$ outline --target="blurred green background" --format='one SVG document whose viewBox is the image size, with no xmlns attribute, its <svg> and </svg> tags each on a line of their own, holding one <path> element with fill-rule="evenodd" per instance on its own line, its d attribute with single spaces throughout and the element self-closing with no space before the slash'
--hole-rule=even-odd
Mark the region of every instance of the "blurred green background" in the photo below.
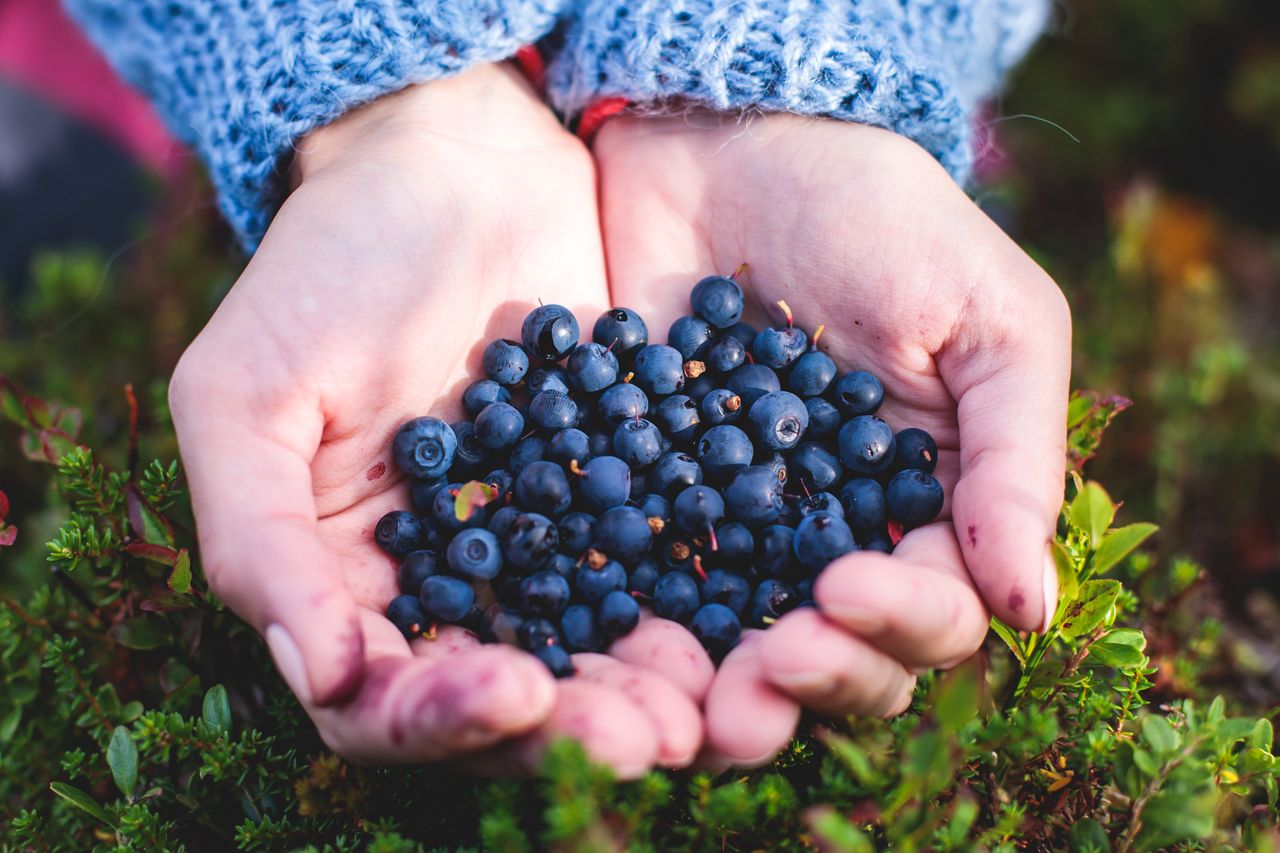
<svg viewBox="0 0 1280 853">
<path fill-rule="evenodd" d="M 1280 299 L 1280 3 L 1270 0 L 1075 0 L 1059 7 L 1051 33 L 1013 77 L 1005 95 L 986 116 L 978 199 L 1054 275 L 1071 299 L 1075 320 L 1075 385 L 1130 397 L 1136 404 L 1120 418 L 1089 472 L 1128 504 L 1121 517 L 1157 520 L 1163 527 L 1157 546 L 1168 555 L 1189 555 L 1209 567 L 1231 613 L 1265 635 L 1280 626 L 1275 605 L 1280 585 Z M 27 279 L 9 283 L 9 295 L 0 305 L 0 372 L 46 399 L 78 406 L 85 421 L 84 439 L 96 447 L 123 447 L 128 424 L 122 386 L 133 383 L 143 407 L 143 458 L 175 453 L 163 406 L 165 383 L 177 358 L 233 281 L 241 260 L 213 209 L 208 188 L 193 168 L 188 176 L 155 191 L 155 213 L 136 226 L 140 239 L 121 249 L 49 245 L 36 254 Z M 43 542 L 61 520 L 50 510 L 49 471 L 24 461 L 9 425 L 0 425 L 0 485 L 14 504 L 9 520 L 20 528 L 19 545 L 0 554 L 0 584 L 15 588 L 42 582 Z"/>
</svg>

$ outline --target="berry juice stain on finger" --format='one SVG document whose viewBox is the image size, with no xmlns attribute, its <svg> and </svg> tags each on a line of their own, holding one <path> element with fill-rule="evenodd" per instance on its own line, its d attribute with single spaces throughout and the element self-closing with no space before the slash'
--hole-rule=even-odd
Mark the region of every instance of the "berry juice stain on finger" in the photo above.
<svg viewBox="0 0 1280 853">
<path fill-rule="evenodd" d="M 1007 604 L 1010 611 L 1014 613 L 1020 613 L 1025 605 L 1025 597 L 1020 588 L 1015 588 L 1010 591 L 1007 601 Z"/>
<path fill-rule="evenodd" d="M 374 481 L 380 478 L 385 474 L 387 467 L 384 462 L 379 461 L 373 465 L 366 471 L 365 476 L 367 481 Z"/>
</svg>

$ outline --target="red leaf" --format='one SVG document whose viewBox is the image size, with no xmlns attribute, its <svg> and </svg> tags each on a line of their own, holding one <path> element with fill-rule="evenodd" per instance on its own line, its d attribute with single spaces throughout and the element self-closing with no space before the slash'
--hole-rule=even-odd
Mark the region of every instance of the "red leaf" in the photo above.
<svg viewBox="0 0 1280 853">
<path fill-rule="evenodd" d="M 8 515 L 10 508 L 10 503 L 8 498 L 4 491 L 0 489 L 0 522 L 2 522 Z"/>
<path fill-rule="evenodd" d="M 24 397 L 22 401 L 23 407 L 27 415 L 30 419 L 32 423 L 42 428 L 48 428 L 52 423 L 49 407 L 46 402 L 35 397 Z"/>
<path fill-rule="evenodd" d="M 891 544 L 895 546 L 900 542 L 904 535 L 904 529 L 902 525 L 896 521 L 890 520 L 887 525 L 888 533 Z"/>
<path fill-rule="evenodd" d="M 148 504 L 136 484 L 130 483 L 126 490 L 126 501 L 132 534 L 144 542 L 156 545 L 173 545 L 174 537 L 171 524 Z"/>
<path fill-rule="evenodd" d="M 134 542 L 124 547 L 124 551 L 133 556 L 170 566 L 174 566 L 178 560 L 179 552 L 170 547 L 143 542 Z"/>
<path fill-rule="evenodd" d="M 16 540 L 18 529 L 16 526 L 6 525 L 0 522 L 0 547 L 4 547 L 11 546 Z"/>
</svg>

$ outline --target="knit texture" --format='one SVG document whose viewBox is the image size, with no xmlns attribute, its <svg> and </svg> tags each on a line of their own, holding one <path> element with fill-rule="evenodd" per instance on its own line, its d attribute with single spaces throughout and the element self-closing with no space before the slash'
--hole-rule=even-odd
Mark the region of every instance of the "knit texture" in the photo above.
<svg viewBox="0 0 1280 853">
<path fill-rule="evenodd" d="M 548 87 L 554 106 L 571 119 L 602 98 L 624 97 L 645 111 L 680 109 L 693 105 L 720 110 L 758 110 L 827 116 L 886 128 L 910 137 L 935 156 L 961 184 L 968 179 L 973 160 L 973 114 L 977 104 L 995 90 L 1007 69 L 1028 49 L 1046 22 L 1050 0 L 581 0 L 564 36 L 564 44 L 549 68 Z"/>
<path fill-rule="evenodd" d="M 458 73 L 476 63 L 505 59 L 550 31 L 567 0 L 63 0 L 66 7 L 125 78 L 149 96 L 173 134 L 196 148 L 209 167 L 222 209 L 248 250 L 254 249 L 284 194 L 287 155 L 300 137 L 358 105 L 405 86 Z"/>
</svg>

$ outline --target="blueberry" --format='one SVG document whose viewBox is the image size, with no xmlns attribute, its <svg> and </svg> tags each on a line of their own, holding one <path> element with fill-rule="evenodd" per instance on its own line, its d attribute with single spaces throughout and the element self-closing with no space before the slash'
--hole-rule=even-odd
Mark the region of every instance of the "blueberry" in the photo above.
<svg viewBox="0 0 1280 853">
<path fill-rule="evenodd" d="M 512 398 L 508 389 L 491 379 L 487 378 L 475 381 L 464 390 L 462 399 L 464 408 L 468 414 L 474 417 L 488 405 L 495 402 L 510 403 Z"/>
<path fill-rule="evenodd" d="M 436 494 L 449 483 L 447 476 L 430 479 L 413 479 L 410 484 L 410 502 L 415 512 L 423 516 L 429 515 Z"/>
<path fill-rule="evenodd" d="M 634 505 L 649 492 L 646 472 L 637 471 L 633 473 L 631 481 L 631 487 L 628 500 Z"/>
<path fill-rule="evenodd" d="M 548 567 L 559 546 L 558 528 L 547 517 L 534 513 L 522 513 L 515 518 L 501 543 L 504 558 L 519 574 L 526 574 Z"/>
<path fill-rule="evenodd" d="M 701 484 L 703 480 L 703 471 L 696 459 L 688 454 L 681 452 L 668 452 L 659 458 L 649 473 L 649 490 L 671 499 L 686 487 Z"/>
<path fill-rule="evenodd" d="M 840 411 L 831 403 L 825 399 L 820 397 L 805 398 L 804 403 L 809 415 L 809 426 L 805 433 L 808 438 L 820 439 L 835 435 L 843 421 Z"/>
<path fill-rule="evenodd" d="M 618 377 L 618 358 L 607 346 L 592 342 L 577 346 L 570 355 L 567 363 L 566 371 L 570 384 L 576 389 L 589 393 L 598 392 L 614 384 Z"/>
<path fill-rule="evenodd" d="M 652 530 L 647 517 L 637 508 L 630 506 L 617 506 L 606 511 L 599 516 L 596 531 L 596 547 L 611 558 L 630 565 L 650 548 L 652 540 Z"/>
<path fill-rule="evenodd" d="M 524 379 L 529 369 L 529 360 L 527 352 L 516 342 L 505 339 L 491 341 L 485 349 L 483 355 L 483 367 L 488 378 L 505 386 L 516 385 Z"/>
<path fill-rule="evenodd" d="M 757 587 L 752 597 L 751 603 L 750 622 L 757 627 L 766 628 L 783 615 L 796 607 L 799 602 L 798 593 L 792 586 L 781 580 L 774 578 L 769 578 L 762 581 Z"/>
<path fill-rule="evenodd" d="M 458 622 L 470 613 L 475 601 L 474 593 L 470 584 L 457 578 L 439 575 L 427 578 L 423 583 L 419 595 L 419 601 L 423 610 L 427 615 L 446 622 Z"/>
<path fill-rule="evenodd" d="M 895 435 L 896 451 L 894 466 L 896 470 L 916 469 L 932 475 L 937 464 L 938 450 L 936 443 L 929 433 L 917 428 L 908 428 L 900 431 Z"/>
<path fill-rule="evenodd" d="M 788 386 L 793 392 L 802 397 L 811 397 L 824 394 L 836 377 L 837 369 L 834 361 L 824 353 L 815 350 L 803 354 L 794 362 L 788 377 Z"/>
<path fill-rule="evenodd" d="M 844 467 L 854 475 L 875 475 L 889 470 L 894 460 L 896 447 L 893 430 L 882 420 L 870 415 L 855 416 L 842 426 L 838 436 L 839 454 Z"/>
<path fill-rule="evenodd" d="M 793 548 L 796 558 L 807 568 L 814 572 L 820 571 L 833 560 L 849 552 L 858 550 L 852 532 L 844 520 L 832 514 L 819 512 L 807 516 L 800 522 L 795 534 Z"/>
<path fill-rule="evenodd" d="M 615 591 L 607 594 L 599 604 L 598 623 L 601 631 L 613 639 L 629 633 L 638 624 L 640 612 L 638 602 L 625 591 Z"/>
<path fill-rule="evenodd" d="M 575 652 L 596 652 L 601 650 L 602 646 L 594 610 L 590 606 L 583 604 L 573 604 L 566 609 L 560 619 L 560 629 L 563 636 L 564 646 L 569 650 Z"/>
<path fill-rule="evenodd" d="M 807 489 L 820 491 L 827 489 L 837 483 L 844 476 L 839 458 L 824 446 L 813 441 L 806 441 L 799 444 L 789 458 L 788 469 Z"/>
<path fill-rule="evenodd" d="M 815 513 L 822 512 L 844 519 L 844 510 L 838 498 L 830 492 L 822 492 L 815 492 L 798 501 L 797 505 L 802 518 Z"/>
<path fill-rule="evenodd" d="M 933 520 L 941 510 L 944 500 L 943 488 L 931 474 L 913 469 L 907 469 L 895 475 L 890 481 L 886 490 L 886 502 L 889 516 L 907 528 L 917 527 Z"/>
<path fill-rule="evenodd" d="M 519 440 L 524 428 L 524 418 L 518 410 L 508 403 L 496 402 L 486 407 L 476 418 L 474 423 L 476 439 L 490 451 L 497 452 L 512 449 Z"/>
<path fill-rule="evenodd" d="M 518 631 L 525 620 L 514 608 L 495 602 L 484 611 L 483 622 L 485 632 L 493 641 L 509 644 L 516 644 Z"/>
<path fill-rule="evenodd" d="M 692 441 L 700 424 L 698 405 L 696 401 L 687 395 L 677 394 L 665 398 L 655 408 L 652 419 L 655 424 L 671 441 L 673 445 L 686 446 Z"/>
<path fill-rule="evenodd" d="M 709 556 L 713 557 L 716 565 L 724 567 L 742 574 L 748 571 L 754 552 L 754 537 L 749 528 L 740 523 L 731 522 L 717 526 L 716 531 L 717 549 Z"/>
<path fill-rule="evenodd" d="M 733 370 L 725 379 L 724 386 L 741 397 L 744 405 L 748 408 L 760 397 L 768 393 L 780 391 L 781 387 L 777 374 L 767 366 L 760 364 L 747 364 Z"/>
<path fill-rule="evenodd" d="M 416 592 L 412 594 L 402 594 L 393 598 L 388 605 L 386 611 L 386 616 L 408 640 L 420 636 L 428 627 L 430 619 L 424 614 Z"/>
<path fill-rule="evenodd" d="M 617 424 L 629 419 L 638 417 L 643 418 L 648 414 L 649 406 L 648 398 L 639 387 L 631 383 L 618 383 L 605 390 L 597 400 L 597 412 L 607 421 L 613 424 Z"/>
<path fill-rule="evenodd" d="M 752 346 L 752 354 L 756 363 L 779 370 L 796 361 L 808 347 L 808 338 L 804 331 L 794 326 L 783 328 L 766 328 L 757 335 Z"/>
<path fill-rule="evenodd" d="M 679 571 L 666 574 L 659 578 L 655 585 L 653 595 L 653 610 L 659 617 L 686 624 L 699 607 L 699 594 L 697 584 L 690 575 Z"/>
<path fill-rule="evenodd" d="M 577 673 L 568 651 L 558 644 L 540 646 L 531 650 L 531 654 L 538 658 L 557 679 L 572 677 Z"/>
<path fill-rule="evenodd" d="M 385 551 L 393 556 L 402 557 L 420 548 L 425 544 L 426 534 L 422 523 L 418 517 L 407 511 L 391 511 L 384 515 L 376 525 L 374 533 L 375 542 Z"/>
<path fill-rule="evenodd" d="M 420 417 L 408 421 L 399 428 L 392 442 L 392 454 L 396 463 L 404 473 L 411 477 L 428 479 L 442 476 L 450 469 L 459 441 L 450 425 L 434 417 Z"/>
<path fill-rule="evenodd" d="M 783 486 L 773 469 L 763 466 L 751 466 L 739 470 L 733 475 L 724 491 L 726 510 L 730 518 L 750 527 L 759 527 L 772 524 L 781 517 L 783 506 Z"/>
<path fill-rule="evenodd" d="M 573 398 L 562 392 L 551 390 L 544 390 L 531 399 L 529 409 L 529 418 L 546 432 L 576 427 L 580 418 L 580 410 Z"/>
<path fill-rule="evenodd" d="M 756 538 L 755 568 L 763 575 L 770 577 L 780 577 L 789 574 L 794 565 L 793 544 L 796 531 L 791 526 L 772 524 L 763 529 Z"/>
<path fill-rule="evenodd" d="M 813 590 L 815 579 L 813 576 L 798 580 L 795 584 L 795 592 L 797 600 L 796 607 L 805 606 L 813 606 L 814 602 L 813 597 Z"/>
<path fill-rule="evenodd" d="M 683 538 L 674 538 L 668 537 L 659 554 L 660 562 L 664 572 L 676 572 L 691 573 L 695 571 L 694 557 L 697 556 L 691 542 Z"/>
<path fill-rule="evenodd" d="M 609 456 L 613 454 L 612 441 L 612 428 L 606 429 L 592 430 L 588 433 L 590 442 L 591 457 Z"/>
<path fill-rule="evenodd" d="M 591 547 L 595 540 L 596 517 L 583 512 L 574 512 L 566 515 L 558 522 L 559 546 L 562 553 L 575 557 L 585 553 L 587 549 Z"/>
<path fill-rule="evenodd" d="M 684 361 L 679 351 L 670 346 L 649 344 L 636 354 L 633 381 L 646 395 L 665 396 L 682 390 L 685 384 Z"/>
<path fill-rule="evenodd" d="M 683 316 L 674 321 L 668 332 L 668 345 L 679 351 L 683 361 L 702 360 L 716 334 L 715 329 L 704 320 L 690 316 Z"/>
<path fill-rule="evenodd" d="M 598 513 L 624 504 L 630 498 L 632 475 L 631 468 L 623 459 L 610 455 L 594 457 L 583 466 L 577 480 L 577 492 L 583 504 L 588 510 Z"/>
<path fill-rule="evenodd" d="M 602 313 L 593 326 L 593 341 L 606 347 L 611 345 L 618 358 L 624 360 L 633 356 L 648 343 L 648 331 L 645 323 L 638 313 L 628 308 L 611 308 Z"/>
<path fill-rule="evenodd" d="M 840 498 L 845 511 L 846 521 L 857 531 L 870 531 L 882 528 L 886 520 L 886 503 L 884 490 L 878 481 L 867 478 L 857 478 L 849 481 L 842 488 Z"/>
<path fill-rule="evenodd" d="M 700 584 L 700 599 L 703 604 L 716 603 L 726 606 L 738 616 L 742 615 L 746 607 L 751 591 L 747 580 L 739 574 L 719 569 L 715 569 L 707 573 L 707 578 Z"/>
<path fill-rule="evenodd" d="M 502 558 L 501 551 L 497 538 L 483 527 L 460 531 L 449 544 L 446 555 L 448 565 L 453 572 L 472 580 L 489 580 L 494 578 L 502 568 Z"/>
<path fill-rule="evenodd" d="M 695 314 L 717 329 L 728 329 L 739 322 L 745 305 L 744 295 L 741 287 L 733 278 L 718 275 L 705 277 L 694 285 L 690 295 L 690 301 Z"/>
<path fill-rule="evenodd" d="M 549 444 L 547 440 L 537 436 L 528 436 L 519 441 L 509 456 L 507 470 L 516 476 L 526 467 L 534 462 L 545 460 L 549 454 Z"/>
<path fill-rule="evenodd" d="M 628 591 L 638 593 L 642 595 L 652 597 L 656 583 L 660 576 L 660 572 L 656 563 L 651 558 L 641 557 L 628 575 Z"/>
<path fill-rule="evenodd" d="M 746 362 L 747 349 L 738 338 L 726 335 L 717 338 L 710 346 L 705 357 L 705 362 L 708 370 L 718 374 L 727 374 Z"/>
<path fill-rule="evenodd" d="M 627 581 L 626 571 L 617 560 L 607 560 L 597 568 L 593 568 L 590 560 L 578 567 L 575 579 L 577 591 L 582 600 L 591 605 L 598 605 L 609 592 L 625 590 Z"/>
<path fill-rule="evenodd" d="M 846 417 L 852 417 L 875 414 L 883 401 L 884 389 L 879 380 L 873 375 L 864 371 L 854 371 L 841 376 L 834 387 L 834 401 Z"/>
<path fill-rule="evenodd" d="M 575 576 L 578 563 L 576 558 L 562 552 L 554 555 L 549 562 L 547 570 L 558 574 L 571 584 Z"/>
<path fill-rule="evenodd" d="M 566 394 L 570 393 L 570 388 L 567 375 L 563 368 L 554 364 L 550 364 L 533 368 L 528 374 L 526 380 L 526 391 L 531 399 L 543 391 L 556 391 Z"/>
<path fill-rule="evenodd" d="M 521 609 L 525 614 L 552 619 L 558 618 L 569 604 L 571 590 L 569 582 L 557 572 L 550 570 L 544 570 L 525 577 L 521 582 Z"/>
<path fill-rule="evenodd" d="M 751 350 L 755 339 L 758 333 L 756 329 L 747 323 L 740 321 L 722 331 L 721 338 L 728 337 L 732 337 L 740 341 L 748 352 Z"/>
<path fill-rule="evenodd" d="M 702 399 L 700 407 L 702 417 L 706 424 L 712 427 L 736 422 L 743 413 L 743 401 L 741 397 L 729 389 L 714 389 Z"/>
<path fill-rule="evenodd" d="M 428 550 L 414 550 L 405 555 L 400 564 L 397 572 L 398 586 L 402 594 L 416 596 L 423 581 L 428 577 L 435 575 L 440 571 L 440 559 L 438 553 Z"/>
<path fill-rule="evenodd" d="M 673 504 L 673 519 L 680 528 L 693 535 L 705 534 L 724 518 L 725 510 L 724 502 L 719 492 L 705 485 L 687 487 L 677 496 Z"/>
<path fill-rule="evenodd" d="M 683 394 L 693 400 L 699 401 L 717 386 L 710 373 L 704 372 L 692 379 L 686 378 L 685 386 L 682 390 Z M 686 365 L 686 370 L 689 370 L 690 363 Z"/>
<path fill-rule="evenodd" d="M 486 506 L 496 508 L 506 505 L 514 482 L 514 476 L 509 472 L 503 469 L 496 469 L 484 475 L 481 481 L 491 488 L 495 494 Z"/>
<path fill-rule="evenodd" d="M 706 477 L 713 482 L 724 482 L 737 471 L 750 465 L 754 456 L 754 446 L 747 434 L 735 426 L 726 424 L 710 428 L 697 442 L 697 457 Z"/>
<path fill-rule="evenodd" d="M 552 461 L 567 468 L 573 463 L 584 465 L 591 457 L 589 436 L 584 432 L 576 428 L 569 428 L 554 432 L 548 441 L 548 458 Z"/>
<path fill-rule="evenodd" d="M 689 629 L 702 644 L 714 660 L 720 660 L 737 645 L 741 634 L 741 624 L 739 619 L 731 609 L 720 604 L 712 603 L 701 606 L 693 615 L 689 623 Z"/>
<path fill-rule="evenodd" d="M 615 455 L 634 469 L 646 468 L 658 459 L 662 452 L 661 433 L 656 425 L 644 418 L 623 421 L 614 429 L 613 444 Z"/>
<path fill-rule="evenodd" d="M 664 496 L 654 493 L 648 493 L 633 501 L 634 505 L 649 519 L 658 518 L 665 523 L 671 519 L 671 504 Z"/>
<path fill-rule="evenodd" d="M 520 646 L 532 652 L 548 646 L 560 646 L 561 638 L 557 625 L 549 620 L 541 617 L 524 618 L 517 630 L 517 639 Z"/>
<path fill-rule="evenodd" d="M 799 443 L 808 425 L 808 410 L 798 396 L 786 391 L 778 391 L 762 395 L 751 404 L 747 416 L 753 438 L 764 447 L 781 451 L 791 450 Z"/>
<path fill-rule="evenodd" d="M 473 424 L 468 421 L 459 421 L 450 426 L 456 438 L 456 448 L 453 465 L 448 472 L 455 477 L 464 476 L 485 466 L 489 461 L 487 448 L 479 441 Z"/>
<path fill-rule="evenodd" d="M 875 533 L 859 543 L 863 551 L 873 551 L 888 554 L 892 554 L 893 550 L 893 546 L 891 541 L 888 536 L 882 533 Z"/>
<path fill-rule="evenodd" d="M 579 341 L 579 328 L 575 317 L 566 307 L 552 304 L 536 307 L 524 320 L 521 332 L 522 343 L 531 357 L 546 362 L 554 362 L 562 359 L 572 351 Z"/>
<path fill-rule="evenodd" d="M 504 539 L 515 519 L 521 514 L 519 509 L 513 506 L 504 506 L 495 511 L 486 526 L 487 530 L 495 535 L 500 541 Z"/>
<path fill-rule="evenodd" d="M 513 491 L 517 505 L 528 512 L 533 512 L 552 517 L 556 517 L 564 513 L 569 507 L 572 497 L 569 485 L 564 470 L 553 462 L 544 460 L 529 464 L 517 475 Z"/>
</svg>

